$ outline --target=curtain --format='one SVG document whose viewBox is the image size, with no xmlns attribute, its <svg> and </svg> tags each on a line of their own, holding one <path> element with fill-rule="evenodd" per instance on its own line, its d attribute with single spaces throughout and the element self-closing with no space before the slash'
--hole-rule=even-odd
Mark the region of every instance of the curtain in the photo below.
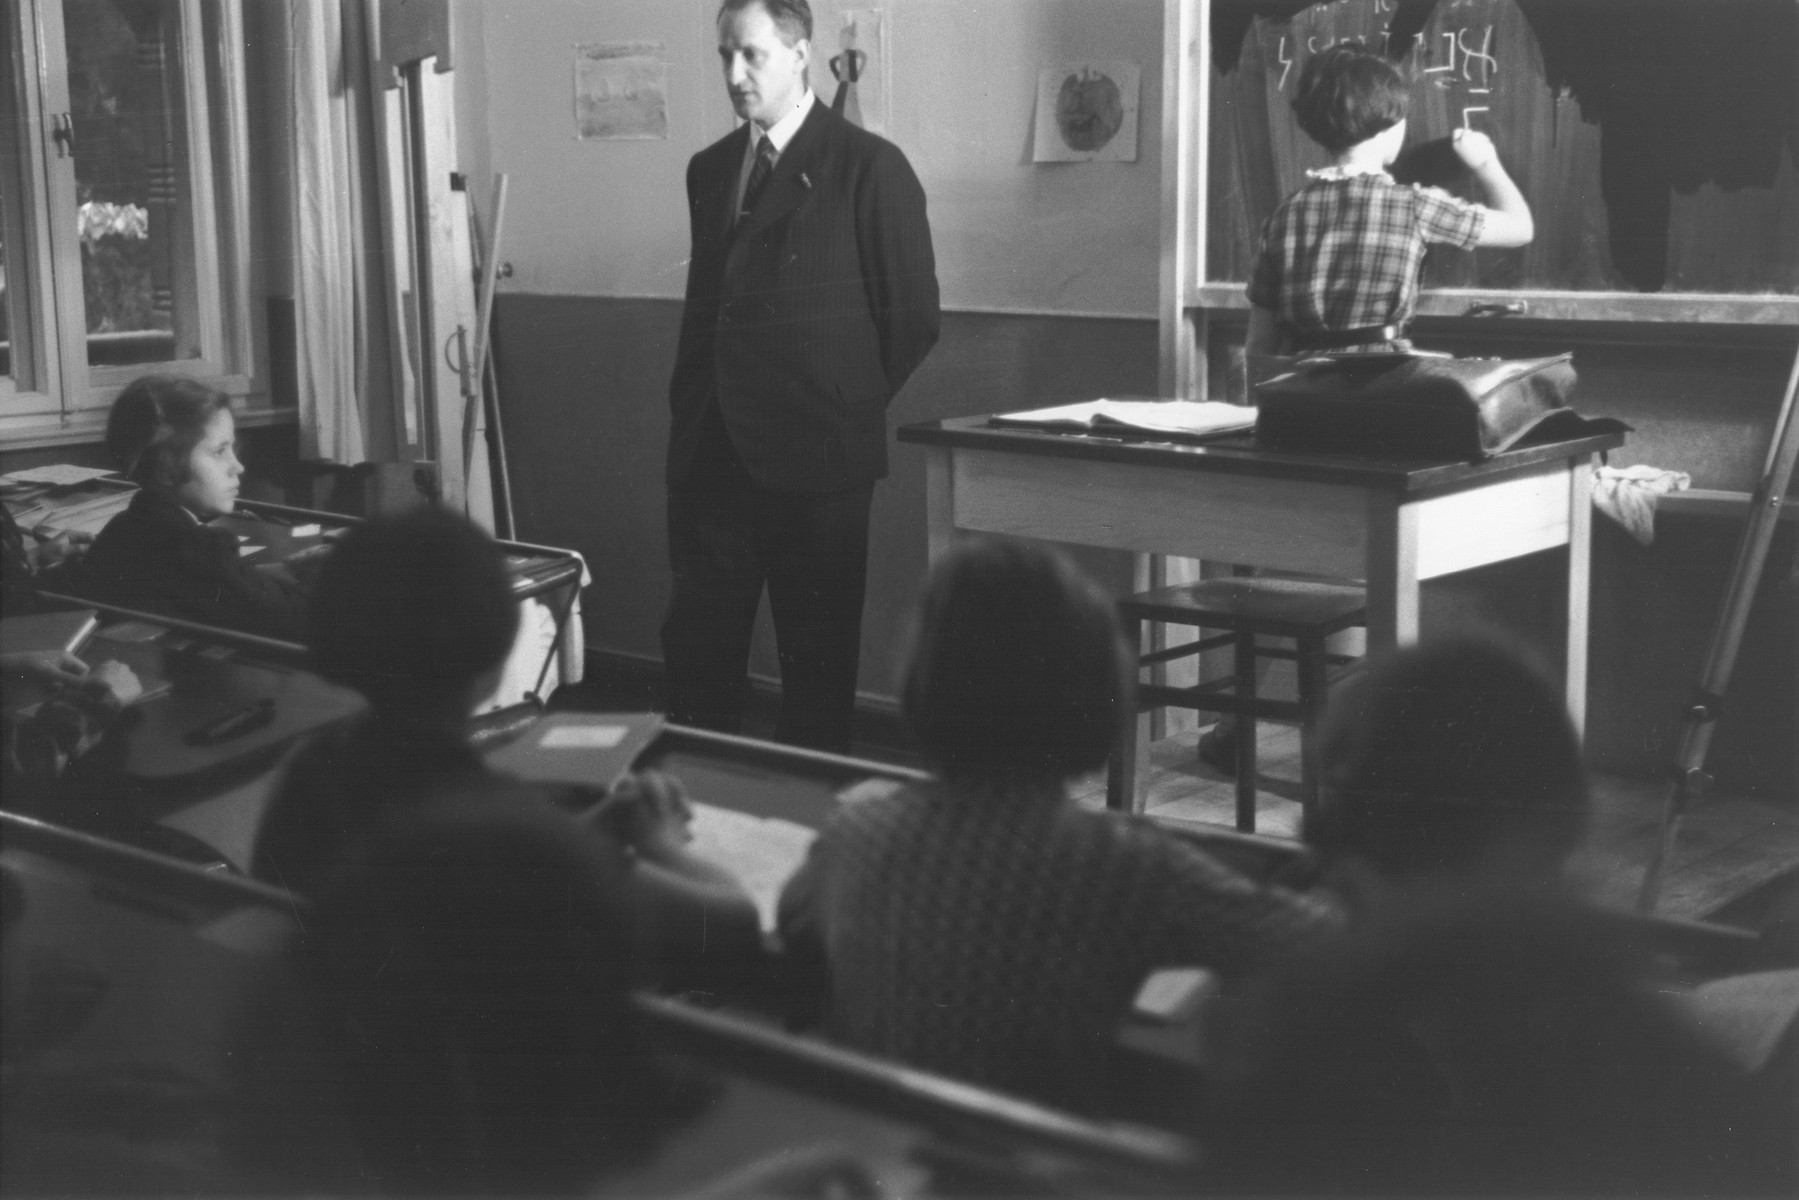
<svg viewBox="0 0 1799 1200">
<path fill-rule="evenodd" d="M 386 283 L 375 162 L 377 104 L 371 102 L 371 0 L 296 0 L 288 5 L 288 73 L 285 108 L 291 120 L 296 371 L 302 457 L 348 465 L 370 458 L 370 438 L 392 440 L 386 422 L 370 420 L 370 414 L 390 412 L 392 393 Z M 378 446 L 382 458 L 392 447 Z"/>
</svg>

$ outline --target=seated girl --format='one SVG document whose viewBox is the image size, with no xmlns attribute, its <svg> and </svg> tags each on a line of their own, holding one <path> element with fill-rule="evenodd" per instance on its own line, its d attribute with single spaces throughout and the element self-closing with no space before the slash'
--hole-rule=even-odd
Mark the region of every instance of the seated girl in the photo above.
<svg viewBox="0 0 1799 1200">
<path fill-rule="evenodd" d="M 600 839 L 571 836 L 568 819 L 546 805 L 465 796 L 396 813 L 334 868 L 299 927 L 287 960 L 295 986 L 272 998 L 243 1070 L 245 1122 L 257 1156 L 276 1174 L 273 1191 L 339 1192 L 376 1185 L 388 1194 L 584 1196 L 605 1176 L 652 1153 L 663 1136 L 699 1110 L 709 1094 L 703 1079 L 669 1071 L 630 1006 L 635 977 L 630 866 Z M 321 1141 L 311 1153 L 270 1155 L 270 1147 L 307 1146 L 305 1130 L 334 1119 L 358 1152 L 363 1179 L 330 1179 Z"/>
<path fill-rule="evenodd" d="M 1333 698 L 1320 729 L 1321 795 L 1305 818 L 1304 839 L 1316 854 L 1328 885 L 1354 910 L 1388 893 L 1462 892 L 1476 886 L 1546 896 L 1568 894 L 1567 864 L 1585 835 L 1589 793 L 1578 740 L 1559 687 L 1518 648 L 1481 634 L 1461 633 L 1378 655 Z"/>
<path fill-rule="evenodd" d="M 1033 544 L 975 540 L 958 545 L 933 571 L 904 688 L 905 717 L 938 780 L 893 794 L 846 803 L 832 818 L 782 896 L 780 930 L 799 976 L 808 964 L 828 975 L 829 1033 L 853 1046 L 1065 1106 L 1091 1106 L 1113 1032 L 1145 978 L 1157 967 L 1194 964 L 1234 977 L 1336 921 L 1331 909 L 1305 898 L 1258 885 L 1145 819 L 1078 807 L 1069 799 L 1068 781 L 1105 765 L 1118 721 L 1133 708 L 1130 662 L 1110 600 L 1062 558 Z"/>
<path fill-rule="evenodd" d="M 307 639 L 320 673 L 362 693 L 371 707 L 365 719 L 321 736 L 296 754 L 262 821 L 251 860 L 254 875 L 308 896 L 326 888 L 342 862 L 389 825 L 449 806 L 539 811 L 571 841 L 590 842 L 619 862 L 640 913 L 647 982 L 725 991 L 752 984 L 761 966 L 760 928 L 753 903 L 730 874 L 687 853 L 687 806 L 675 782 L 651 775 L 628 778 L 607 798 L 559 795 L 489 769 L 467 740 L 467 720 L 477 703 L 492 692 L 514 641 L 519 614 L 500 549 L 468 521 L 431 509 L 356 526 L 325 560 L 314 588 Z M 595 809 L 585 825 L 569 813 L 584 806 Z"/>
<path fill-rule="evenodd" d="M 235 425 L 227 396 L 197 381 L 173 376 L 147 376 L 134 381 L 116 398 L 109 417 L 105 444 L 124 474 L 142 486 L 129 506 L 103 528 L 82 565 L 82 590 L 96 600 L 294 642 L 303 640 L 305 599 L 302 589 L 279 571 L 244 564 L 236 536 L 206 523 L 234 511 L 243 467 L 235 454 Z"/>
</svg>

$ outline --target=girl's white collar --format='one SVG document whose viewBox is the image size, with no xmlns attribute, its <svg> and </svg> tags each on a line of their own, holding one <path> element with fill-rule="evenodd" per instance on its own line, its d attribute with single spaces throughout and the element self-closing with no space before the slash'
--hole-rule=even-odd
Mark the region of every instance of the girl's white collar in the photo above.
<svg viewBox="0 0 1799 1200">
<path fill-rule="evenodd" d="M 1309 179 L 1331 181 L 1343 180 L 1363 176 L 1371 176 L 1392 179 L 1387 170 L 1383 166 L 1369 165 L 1333 165 L 1318 169 L 1308 170 L 1304 173 Z"/>
</svg>

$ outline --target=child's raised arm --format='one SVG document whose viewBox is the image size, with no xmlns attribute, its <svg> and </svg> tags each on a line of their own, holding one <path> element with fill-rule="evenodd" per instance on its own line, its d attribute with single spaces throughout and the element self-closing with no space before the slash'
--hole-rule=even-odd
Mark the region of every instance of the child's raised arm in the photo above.
<svg viewBox="0 0 1799 1200">
<path fill-rule="evenodd" d="M 1528 203 L 1500 162 L 1497 151 L 1489 137 L 1479 131 L 1459 129 L 1452 136 L 1452 145 L 1456 153 L 1475 176 L 1485 196 L 1487 212 L 1478 244 L 1484 246 L 1513 247 L 1526 245 L 1534 238 L 1534 224 Z"/>
</svg>

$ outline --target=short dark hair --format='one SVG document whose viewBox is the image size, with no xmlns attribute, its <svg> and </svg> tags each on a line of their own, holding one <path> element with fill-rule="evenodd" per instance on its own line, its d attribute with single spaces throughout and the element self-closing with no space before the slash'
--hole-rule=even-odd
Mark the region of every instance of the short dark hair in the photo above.
<svg viewBox="0 0 1799 1200">
<path fill-rule="evenodd" d="M 363 692 L 378 707 L 402 707 L 426 697 L 461 690 L 506 659 L 517 629 L 518 615 L 502 553 L 488 536 L 464 519 L 437 508 L 420 508 L 404 515 L 382 518 L 354 527 L 330 553 L 321 568 L 308 609 L 310 644 L 316 666 L 327 677 Z"/>
<path fill-rule="evenodd" d="M 192 451 L 204 437 L 206 427 L 219 412 L 231 410 L 228 395 L 197 380 L 175 375 L 147 375 L 134 380 L 116 398 L 110 410 L 105 437 L 106 450 L 125 475 L 141 485 L 165 489 L 177 488 L 189 480 Z"/>
<path fill-rule="evenodd" d="M 1380 53 L 1360 43 L 1338 43 L 1311 57 L 1302 71 L 1291 107 L 1302 130 L 1329 152 L 1338 154 L 1384 131 L 1408 117 L 1410 92 L 1401 71 Z"/>
<path fill-rule="evenodd" d="M 924 756 L 946 775 L 1058 781 L 1104 765 L 1123 714 L 1131 710 L 1134 689 L 1129 661 L 1112 600 L 1058 552 L 1020 541 L 980 539 L 957 544 L 934 568 L 926 589 L 904 687 L 905 717 Z"/>
<path fill-rule="evenodd" d="M 790 47 L 801 39 L 809 40 L 813 37 L 814 21 L 808 0 L 722 0 L 715 22 L 729 12 L 741 11 L 754 6 L 762 7 L 780 31 L 784 42 Z"/>
<path fill-rule="evenodd" d="M 1405 648 L 1376 662 L 1332 700 L 1320 733 L 1321 793 L 1305 821 L 1305 840 L 1323 853 L 1359 853 L 1388 874 L 1402 877 L 1475 868 L 1502 848 L 1527 854 L 1537 870 L 1552 873 L 1560 868 L 1583 834 L 1588 792 L 1578 742 L 1561 691 L 1516 648 L 1486 635 L 1466 634 Z"/>
</svg>

